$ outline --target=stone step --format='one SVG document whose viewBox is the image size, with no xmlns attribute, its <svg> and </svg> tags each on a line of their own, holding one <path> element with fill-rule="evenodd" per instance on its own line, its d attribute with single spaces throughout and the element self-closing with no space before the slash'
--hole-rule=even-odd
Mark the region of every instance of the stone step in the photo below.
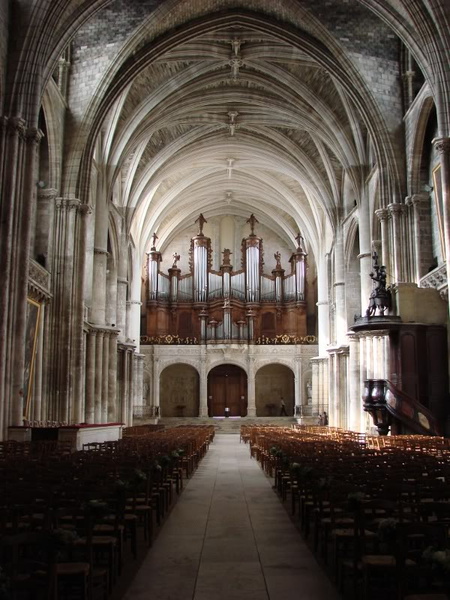
<svg viewBox="0 0 450 600">
<path fill-rule="evenodd" d="M 158 424 L 162 424 L 168 427 L 176 427 L 180 425 L 212 425 L 216 428 L 216 433 L 233 434 L 239 434 L 241 425 L 262 425 L 285 426 L 289 427 L 294 424 L 298 423 L 298 419 L 293 417 L 243 417 L 239 418 L 233 417 L 226 418 L 194 417 L 189 418 L 185 417 L 167 417 L 158 419 Z M 135 421 L 134 425 L 144 424 L 143 420 Z"/>
</svg>

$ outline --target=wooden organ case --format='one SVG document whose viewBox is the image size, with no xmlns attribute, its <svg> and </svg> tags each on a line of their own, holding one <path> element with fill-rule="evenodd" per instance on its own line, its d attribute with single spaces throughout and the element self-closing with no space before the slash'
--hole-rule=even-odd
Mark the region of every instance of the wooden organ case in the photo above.
<svg viewBox="0 0 450 600">
<path fill-rule="evenodd" d="M 147 337 L 147 343 L 283 343 L 300 341 L 307 333 L 306 296 L 306 255 L 302 246 L 303 238 L 298 233 L 297 246 L 289 261 L 292 268 L 287 276 L 280 263 L 280 252 L 274 254 L 276 264 L 270 275 L 264 273 L 263 240 L 255 234 L 256 218 L 252 214 L 247 222 L 251 229 L 250 235 L 242 240 L 241 253 L 241 269 L 233 270 L 230 250 L 224 248 L 219 272 L 211 268 L 212 260 L 211 239 L 204 235 L 203 228 L 206 221 L 201 214 L 197 222 L 198 234 L 191 239 L 189 254 L 189 273 L 182 274 L 177 264 L 181 256 L 175 254 L 172 266 L 166 274 L 160 270 L 162 255 L 156 250 L 155 241 L 148 255 L 146 290 L 147 297 L 144 330 L 141 334 Z"/>
</svg>

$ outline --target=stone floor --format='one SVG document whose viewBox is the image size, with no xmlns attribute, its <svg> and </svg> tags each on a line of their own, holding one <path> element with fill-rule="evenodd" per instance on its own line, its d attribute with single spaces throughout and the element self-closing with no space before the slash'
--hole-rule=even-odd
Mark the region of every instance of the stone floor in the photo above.
<svg viewBox="0 0 450 600">
<path fill-rule="evenodd" d="M 239 435 L 217 435 L 213 444 L 194 475 L 189 481 L 140 568 L 124 596 L 125 600 L 328 600 L 338 600 L 339 596 L 311 554 L 257 462 L 249 457 L 249 446 L 239 442 Z"/>
</svg>

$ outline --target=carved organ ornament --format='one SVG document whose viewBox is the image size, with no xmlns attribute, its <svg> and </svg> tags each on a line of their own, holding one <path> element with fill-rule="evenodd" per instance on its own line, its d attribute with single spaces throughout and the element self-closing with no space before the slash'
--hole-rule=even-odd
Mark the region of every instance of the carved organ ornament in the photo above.
<svg viewBox="0 0 450 600">
<path fill-rule="evenodd" d="M 166 274 L 160 270 L 162 255 L 156 248 L 157 235 L 153 235 L 151 250 L 148 254 L 147 275 L 147 302 L 145 328 L 142 334 L 153 338 L 170 335 L 185 339 L 195 339 L 201 342 L 229 342 L 266 343 L 268 339 L 284 336 L 294 339 L 306 336 L 306 303 L 305 299 L 306 255 L 301 234 L 296 237 L 297 247 L 289 260 L 292 268 L 287 276 L 281 264 L 281 256 L 279 252 L 274 253 L 275 265 L 270 275 L 264 273 L 263 241 L 255 232 L 258 222 L 253 213 L 247 222 L 250 226 L 250 234 L 242 240 L 242 256 L 241 269 L 234 271 L 231 262 L 231 251 L 225 247 L 222 253 L 222 263 L 218 272 L 212 269 L 212 253 L 211 240 L 202 232 L 206 221 L 202 214 L 197 220 L 198 232 L 191 240 L 189 252 L 189 272 L 183 275 L 177 265 L 180 255 L 174 253 L 172 266 Z"/>
</svg>

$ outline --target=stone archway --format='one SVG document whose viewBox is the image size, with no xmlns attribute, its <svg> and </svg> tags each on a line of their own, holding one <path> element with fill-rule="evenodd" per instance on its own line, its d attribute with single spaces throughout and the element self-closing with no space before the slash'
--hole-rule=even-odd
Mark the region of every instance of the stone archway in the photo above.
<svg viewBox="0 0 450 600">
<path fill-rule="evenodd" d="M 295 383 L 294 374 L 291 369 L 284 365 L 278 364 L 271 364 L 263 367 L 256 372 L 255 382 L 256 416 L 266 417 L 279 416 L 280 412 L 280 402 L 282 397 L 285 401 L 287 414 L 291 417 L 294 413 L 295 395 L 294 387 Z"/>
<path fill-rule="evenodd" d="M 225 409 L 229 408 L 229 416 L 240 416 L 242 417 L 247 415 L 247 375 L 243 369 L 235 365 L 226 364 L 217 366 L 210 371 L 208 375 L 208 414 L 212 417 L 225 415 Z"/>
<path fill-rule="evenodd" d="M 199 414 L 199 376 L 197 370 L 190 365 L 177 363 L 166 367 L 162 372 L 160 378 L 160 416 L 165 417 L 197 417 Z"/>
</svg>

